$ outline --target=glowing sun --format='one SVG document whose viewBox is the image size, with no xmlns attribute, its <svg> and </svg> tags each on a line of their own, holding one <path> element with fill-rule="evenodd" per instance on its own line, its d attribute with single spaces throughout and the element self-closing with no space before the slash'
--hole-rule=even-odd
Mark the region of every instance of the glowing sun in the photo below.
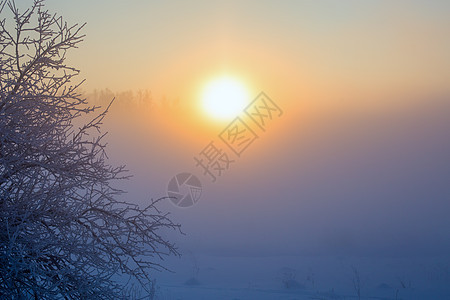
<svg viewBox="0 0 450 300">
<path fill-rule="evenodd" d="M 203 101 L 203 108 L 207 114 L 214 118 L 224 120 L 233 118 L 240 114 L 249 101 L 249 97 L 248 92 L 242 83 L 232 78 L 227 77 L 223 77 L 212 81 L 207 84 L 204 90 L 202 99 Z"/>
</svg>

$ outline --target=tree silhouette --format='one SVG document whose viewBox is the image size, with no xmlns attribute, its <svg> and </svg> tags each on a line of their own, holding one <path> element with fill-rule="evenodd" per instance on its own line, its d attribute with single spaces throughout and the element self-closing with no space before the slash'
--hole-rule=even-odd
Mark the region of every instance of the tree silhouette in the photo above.
<svg viewBox="0 0 450 300">
<path fill-rule="evenodd" d="M 141 208 L 133 204 L 117 200 L 122 191 L 113 188 L 113 181 L 127 177 L 123 166 L 115 167 L 108 164 L 101 125 L 108 109 L 80 127 L 75 127 L 74 121 L 87 114 L 97 111 L 97 107 L 90 107 L 77 91 L 80 83 L 72 83 L 80 71 L 65 64 L 66 52 L 77 47 L 84 37 L 81 32 L 84 25 L 69 26 L 62 17 L 50 13 L 45 9 L 43 0 L 35 0 L 28 10 L 20 12 L 14 1 L 0 1 L 0 116 L 0 299 L 115 299 L 128 296 L 123 294 L 122 277 L 127 276 L 139 282 L 150 295 L 154 294 L 153 282 L 149 272 L 153 269 L 165 269 L 159 262 L 164 255 L 178 254 L 174 245 L 163 238 L 159 231 L 166 228 L 179 230 L 179 225 L 175 224 L 156 208 L 158 200 L 152 200 L 148 207 Z"/>
</svg>

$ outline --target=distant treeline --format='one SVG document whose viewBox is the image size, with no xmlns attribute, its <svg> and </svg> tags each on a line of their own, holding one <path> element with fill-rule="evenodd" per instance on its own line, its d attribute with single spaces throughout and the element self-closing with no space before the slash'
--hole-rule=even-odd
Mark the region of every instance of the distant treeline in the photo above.
<svg viewBox="0 0 450 300">
<path fill-rule="evenodd" d="M 95 89 L 90 92 L 83 92 L 83 96 L 87 99 L 89 103 L 102 106 L 108 105 L 112 99 L 115 99 L 115 104 L 113 105 L 121 106 L 123 105 L 129 108 L 135 107 L 156 108 L 161 108 L 166 109 L 178 107 L 180 102 L 179 99 L 172 100 L 167 99 L 164 95 L 161 99 L 157 100 L 154 99 L 151 91 L 147 89 L 134 91 L 130 90 L 119 92 L 114 92 L 107 88 L 102 90 Z"/>
</svg>

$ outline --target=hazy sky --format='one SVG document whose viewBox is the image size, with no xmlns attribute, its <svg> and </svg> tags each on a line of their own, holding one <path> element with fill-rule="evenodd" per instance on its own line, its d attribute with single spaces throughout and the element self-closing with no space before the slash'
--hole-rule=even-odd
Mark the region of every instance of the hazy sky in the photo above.
<svg viewBox="0 0 450 300">
<path fill-rule="evenodd" d="M 68 22 L 87 22 L 85 42 L 71 55 L 71 62 L 82 70 L 82 77 L 87 79 L 85 90 L 109 88 L 115 91 L 149 89 L 158 100 L 164 95 L 171 99 L 179 98 L 185 110 L 168 112 L 127 108 L 120 104 L 114 106 L 105 125 L 110 131 L 110 152 L 112 160 L 126 163 L 135 175 L 134 179 L 124 185 L 132 199 L 144 204 L 146 198 L 164 196 L 168 179 L 180 171 L 196 172 L 204 184 L 204 193 L 199 203 L 190 209 L 178 209 L 169 204 L 165 205 L 182 224 L 187 235 L 179 240 L 183 247 L 196 248 L 200 251 L 222 251 L 246 253 L 411 254 L 444 254 L 450 252 L 450 184 L 450 1 L 133 1 L 89 0 L 70 1 L 50 0 L 47 7 L 67 17 Z M 254 96 L 264 90 L 285 112 L 216 184 L 210 183 L 195 166 L 193 157 L 212 140 L 217 140 L 222 125 L 201 117 L 198 106 L 200 91 L 206 82 L 224 73 L 240 78 Z"/>
<path fill-rule="evenodd" d="M 80 0 L 72 1 L 50 0 L 48 4 L 50 8 L 64 14 L 69 21 L 82 23 L 87 22 L 85 42 L 73 57 L 74 64 L 80 67 L 87 81 L 86 89 L 109 87 L 114 90 L 151 89 L 155 94 L 194 101 L 205 81 L 217 74 L 230 73 L 242 78 L 256 94 L 261 89 L 292 101 L 307 98 L 366 97 L 372 95 L 408 92 L 412 94 L 448 91 L 450 40 L 450 3 L 446 1 L 143 1 Z"/>
</svg>

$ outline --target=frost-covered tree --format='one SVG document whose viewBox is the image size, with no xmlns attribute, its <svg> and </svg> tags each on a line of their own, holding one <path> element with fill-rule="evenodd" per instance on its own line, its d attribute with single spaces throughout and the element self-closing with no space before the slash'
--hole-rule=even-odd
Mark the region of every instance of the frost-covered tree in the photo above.
<svg viewBox="0 0 450 300">
<path fill-rule="evenodd" d="M 178 254 L 176 248 L 160 234 L 165 229 L 179 230 L 179 226 L 156 208 L 158 200 L 152 201 L 146 209 L 118 200 L 122 192 L 112 187 L 114 181 L 126 177 L 123 167 L 109 166 L 105 152 L 104 134 L 99 129 L 107 110 L 98 114 L 95 106 L 91 108 L 77 91 L 79 84 L 73 82 L 80 71 L 67 65 L 65 61 L 67 51 L 77 47 L 84 37 L 81 32 L 83 25 L 69 26 L 62 18 L 47 11 L 42 0 L 35 0 L 27 11 L 20 11 L 13 1 L 0 1 L 0 289 L 0 299 L 116 299 L 124 297 L 123 277 L 129 277 L 147 289 L 149 295 L 154 294 L 153 279 L 149 274 L 153 269 L 164 269 L 160 262 L 164 255 Z M 80 127 L 74 124 L 90 113 L 98 115 Z"/>
</svg>

